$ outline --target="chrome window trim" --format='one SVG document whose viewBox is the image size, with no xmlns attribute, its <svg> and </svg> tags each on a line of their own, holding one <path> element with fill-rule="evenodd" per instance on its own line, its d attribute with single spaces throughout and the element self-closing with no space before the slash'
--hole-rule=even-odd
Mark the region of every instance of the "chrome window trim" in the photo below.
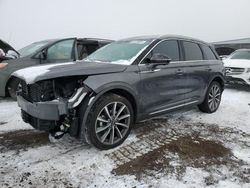
<svg viewBox="0 0 250 188">
<path fill-rule="evenodd" d="M 144 55 L 144 56 L 140 61 L 138 64 L 138 66 L 141 66 L 146 64 L 142 64 L 142 63 L 151 51 L 160 43 L 166 41 L 176 40 L 178 43 L 178 40 L 184 41 L 196 43 L 199 44 L 197 43 L 201 44 L 198 42 L 194 41 L 185 39 L 185 41 L 184 39 L 174 38 L 171 38 L 167 39 L 163 39 L 158 42 L 150 49 L 148 53 Z M 204 59 L 200 60 L 196 60 L 180 61 L 174 61 L 170 62 L 170 64 L 183 63 L 183 62 L 187 63 L 194 62 L 209 61 L 207 60 Z M 180 48 L 179 50 L 179 56 L 180 54 Z"/>
</svg>

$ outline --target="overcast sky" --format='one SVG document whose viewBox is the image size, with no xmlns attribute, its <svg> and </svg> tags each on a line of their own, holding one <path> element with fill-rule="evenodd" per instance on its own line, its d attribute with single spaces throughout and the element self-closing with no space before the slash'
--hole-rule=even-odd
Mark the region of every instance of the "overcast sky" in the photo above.
<svg viewBox="0 0 250 188">
<path fill-rule="evenodd" d="M 176 34 L 195 37 L 209 42 L 250 37 L 250 0 L 0 0 L 0 38 L 8 42 L 18 49 L 30 43 L 45 39 L 77 36 L 78 37 L 98 37 L 112 39 L 117 39 L 140 35 L 161 34 Z"/>
</svg>

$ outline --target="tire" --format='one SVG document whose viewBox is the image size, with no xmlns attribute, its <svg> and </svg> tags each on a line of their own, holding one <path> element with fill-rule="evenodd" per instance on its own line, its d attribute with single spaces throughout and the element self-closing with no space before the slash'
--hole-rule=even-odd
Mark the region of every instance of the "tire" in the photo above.
<svg viewBox="0 0 250 188">
<path fill-rule="evenodd" d="M 204 100 L 202 104 L 198 105 L 199 110 L 206 113 L 214 113 L 219 107 L 221 101 L 222 89 L 221 85 L 216 81 L 213 81 L 210 85 L 208 89 Z"/>
<path fill-rule="evenodd" d="M 85 126 L 85 132 L 84 130 L 85 137 L 89 143 L 99 149 L 104 150 L 110 149 L 122 144 L 129 134 L 134 120 L 134 114 L 132 106 L 130 102 L 125 98 L 121 96 L 114 94 L 110 93 L 103 96 L 98 99 L 92 107 L 87 117 L 87 120 Z M 81 116 L 85 115 L 82 112 Z"/>
<path fill-rule="evenodd" d="M 18 86 L 20 82 L 20 80 L 15 78 L 13 79 L 12 79 L 8 85 L 8 88 L 7 86 L 9 96 L 13 99 L 16 100 L 17 98 L 16 91 L 17 93 Z"/>
</svg>

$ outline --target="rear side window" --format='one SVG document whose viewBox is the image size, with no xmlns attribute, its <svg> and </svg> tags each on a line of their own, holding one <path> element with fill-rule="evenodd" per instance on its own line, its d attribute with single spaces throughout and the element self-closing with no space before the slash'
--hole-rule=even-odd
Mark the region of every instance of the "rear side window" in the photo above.
<svg viewBox="0 0 250 188">
<path fill-rule="evenodd" d="M 216 60 L 217 59 L 215 55 L 209 46 L 203 45 L 201 45 L 204 55 L 206 60 Z"/>
<path fill-rule="evenodd" d="M 193 60 L 203 60 L 203 56 L 200 48 L 198 44 L 191 42 L 183 41 L 183 46 L 185 55 L 185 59 L 186 61 Z"/>
<path fill-rule="evenodd" d="M 155 53 L 159 53 L 165 55 L 166 55 L 170 58 L 171 58 L 172 61 L 179 61 L 179 53 L 178 42 L 175 40 L 166 40 L 168 41 L 164 41 L 160 43 L 154 48 L 152 52 Z"/>
</svg>

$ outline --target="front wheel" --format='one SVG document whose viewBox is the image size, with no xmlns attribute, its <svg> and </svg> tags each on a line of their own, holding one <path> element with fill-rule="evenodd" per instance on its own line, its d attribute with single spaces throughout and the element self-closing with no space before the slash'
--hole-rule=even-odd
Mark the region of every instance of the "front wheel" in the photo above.
<svg viewBox="0 0 250 188">
<path fill-rule="evenodd" d="M 222 89 L 221 85 L 218 82 L 214 81 L 210 84 L 210 85 L 208 89 L 204 100 L 202 104 L 198 105 L 199 109 L 203 112 L 208 113 L 212 113 L 216 111 L 219 107 L 221 101 Z"/>
<path fill-rule="evenodd" d="M 134 116 L 133 109 L 130 102 L 125 98 L 121 96 L 110 93 L 112 94 L 107 94 L 103 96 L 98 100 L 96 101 L 88 115 L 86 125 L 86 129 L 85 133 L 88 139 L 96 148 L 104 150 L 105 149 L 110 149 L 122 144 L 129 134 L 134 120 Z"/>
</svg>

